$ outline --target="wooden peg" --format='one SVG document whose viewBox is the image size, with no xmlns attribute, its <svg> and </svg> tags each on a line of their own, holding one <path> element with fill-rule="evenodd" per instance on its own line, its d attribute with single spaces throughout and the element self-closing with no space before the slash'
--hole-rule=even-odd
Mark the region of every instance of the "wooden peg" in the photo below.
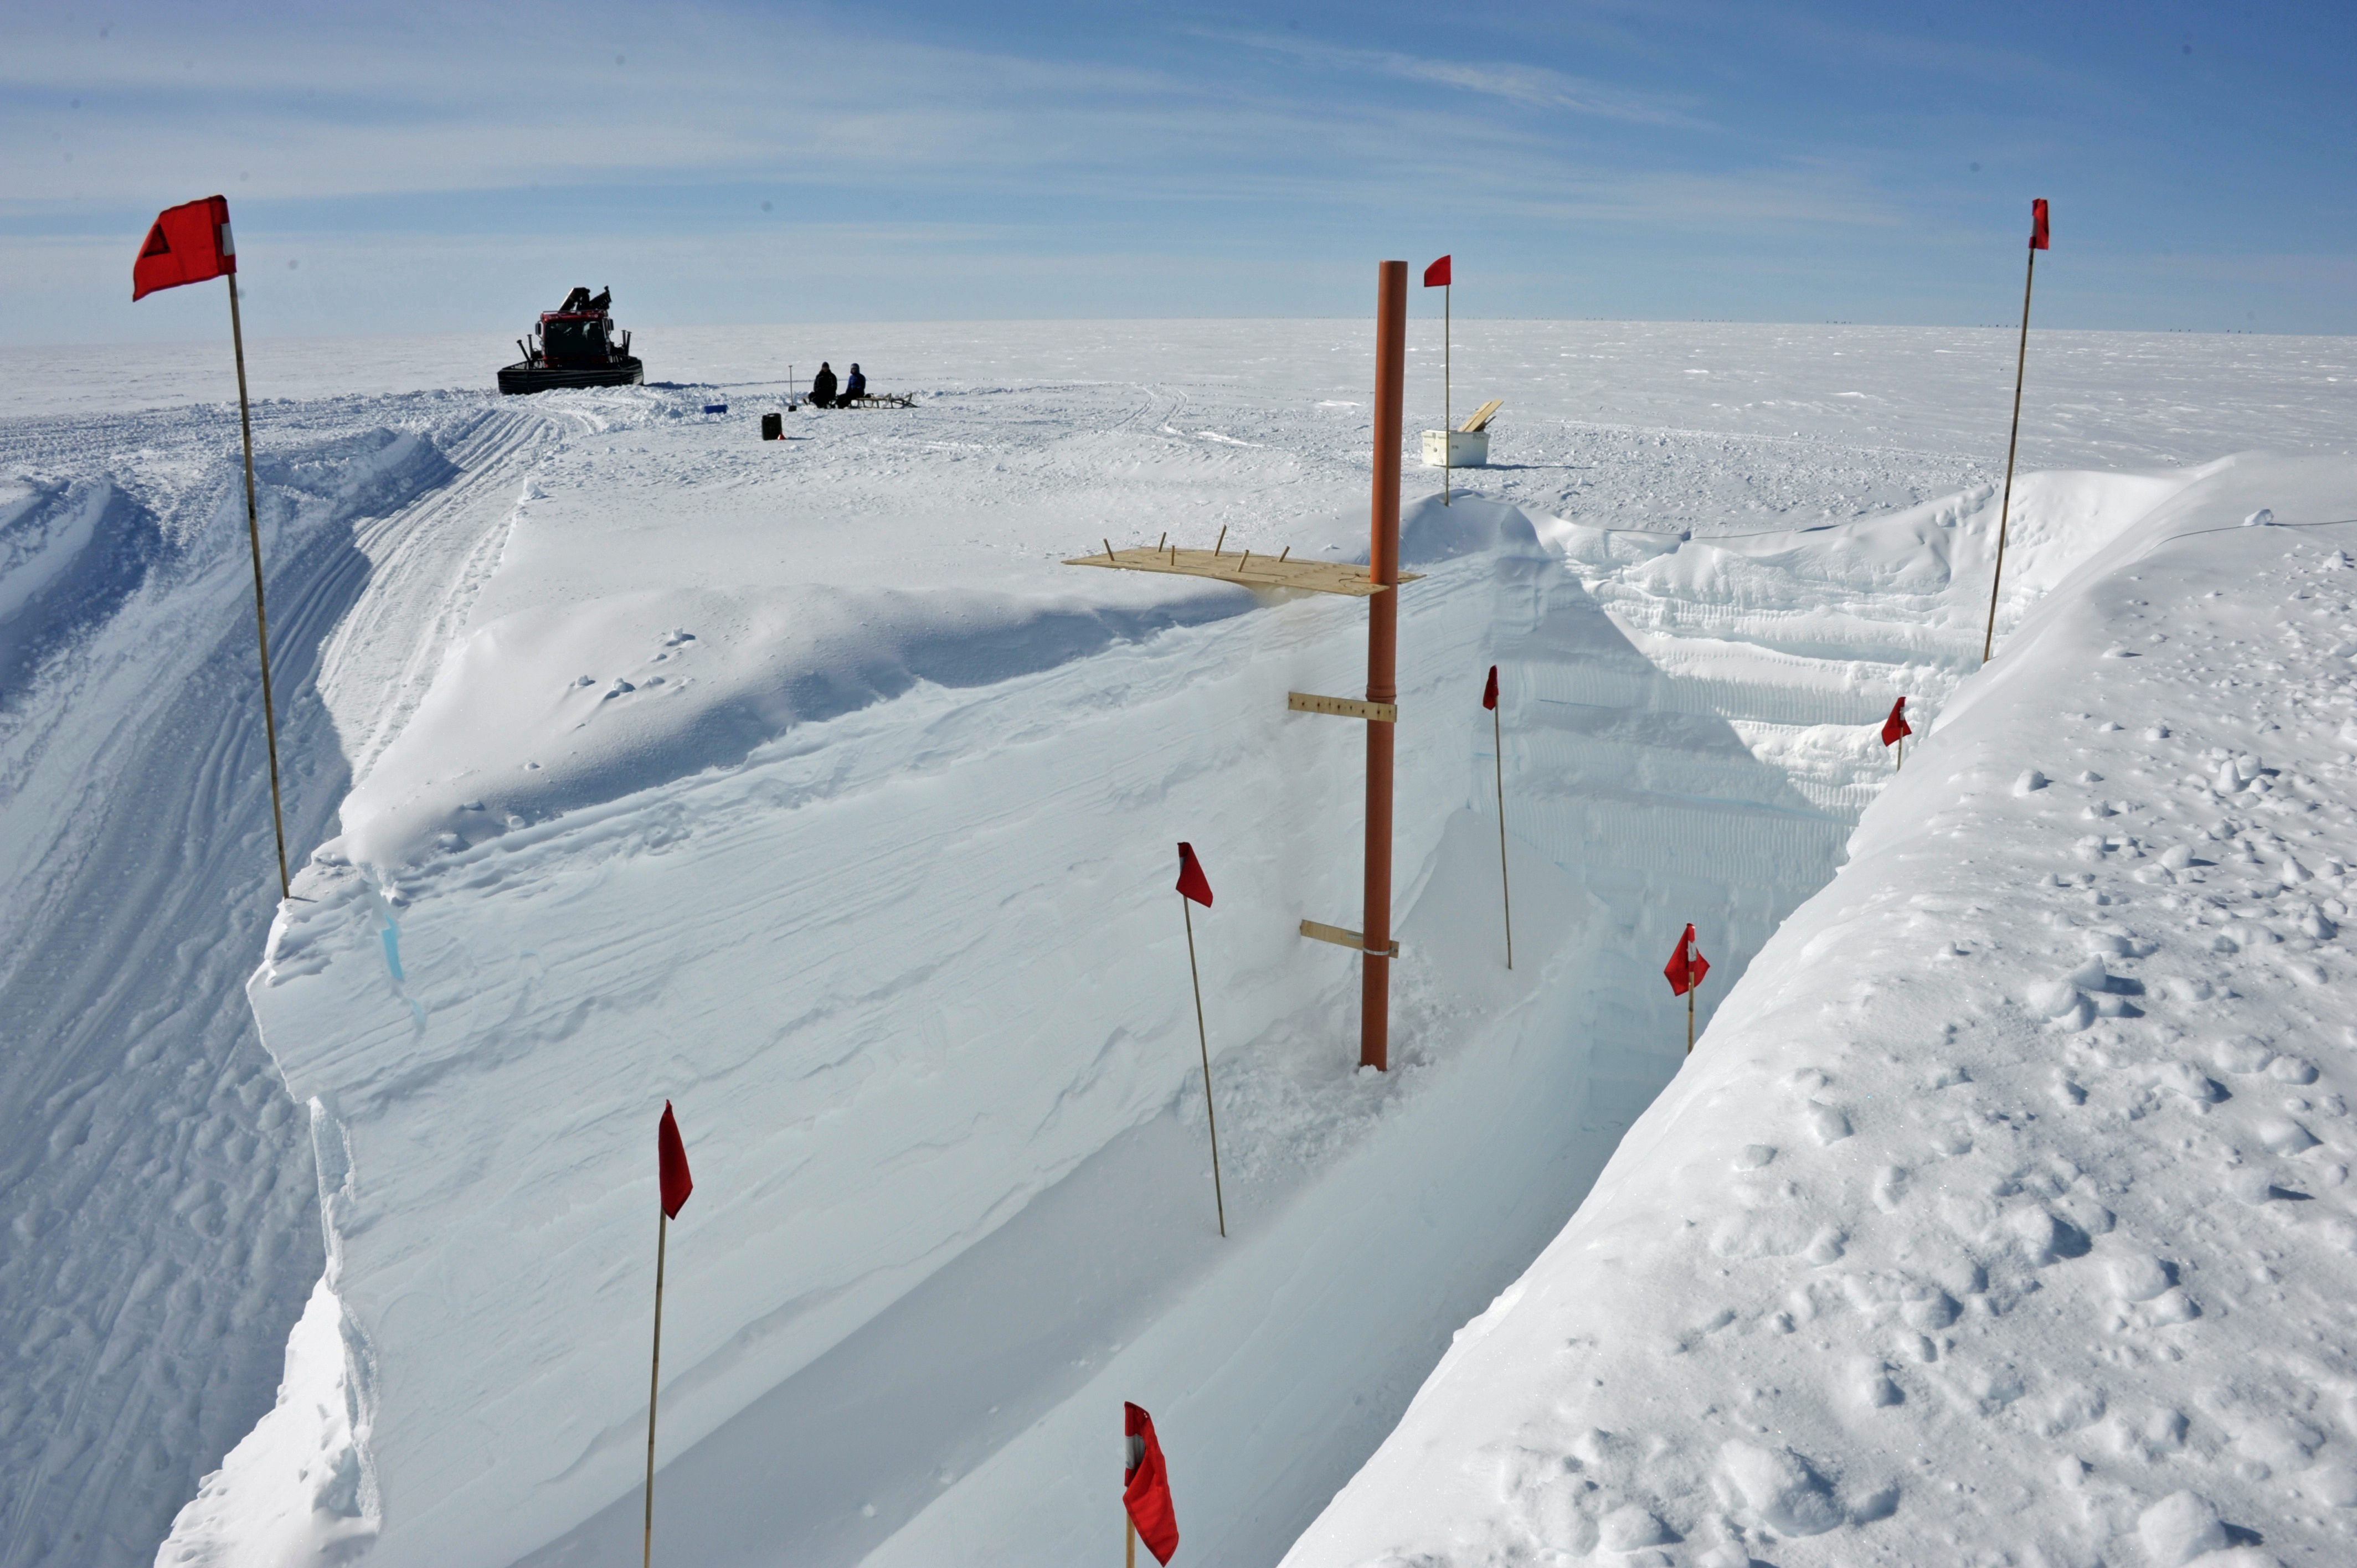
<svg viewBox="0 0 2357 1568">
<path fill-rule="evenodd" d="M 1102 541 L 1104 544 L 1105 551 L 1109 563 L 1115 560 L 1115 553 L 1110 544 L 1109 538 Z"/>
<path fill-rule="evenodd" d="M 1221 553 L 1223 546 L 1224 537 L 1227 529 L 1224 525 L 1221 531 L 1215 544 L 1214 553 L 1216 558 Z"/>
</svg>

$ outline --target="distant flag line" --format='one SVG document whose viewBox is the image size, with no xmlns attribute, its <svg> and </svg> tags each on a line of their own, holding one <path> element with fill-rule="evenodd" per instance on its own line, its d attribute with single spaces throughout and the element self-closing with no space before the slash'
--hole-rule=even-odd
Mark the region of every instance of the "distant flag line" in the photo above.
<svg viewBox="0 0 2357 1568">
<path fill-rule="evenodd" d="M 2020 328 L 2016 388 L 2000 515 L 2000 522 L 1982 663 L 1990 660 L 2009 517 L 2010 490 L 2014 473 L 2026 363 L 2027 338 L 2037 253 L 2050 248 L 2049 204 L 2046 199 L 2035 199 L 2032 203 L 2032 230 L 2029 240 L 2024 301 Z"/>
<path fill-rule="evenodd" d="M 253 575 L 262 692 L 282 899 L 291 893 L 283 812 L 256 502 L 249 399 L 242 348 L 235 248 L 226 198 L 217 195 L 165 209 L 154 222 L 134 265 L 134 302 L 160 290 L 221 278 L 227 279 L 240 403 L 245 499 Z"/>
</svg>

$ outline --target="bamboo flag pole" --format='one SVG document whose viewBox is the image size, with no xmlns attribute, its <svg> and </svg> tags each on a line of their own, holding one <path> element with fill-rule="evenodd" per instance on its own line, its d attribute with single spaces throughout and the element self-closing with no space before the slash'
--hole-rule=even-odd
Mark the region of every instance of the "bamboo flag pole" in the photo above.
<svg viewBox="0 0 2357 1568">
<path fill-rule="evenodd" d="M 1182 893 L 1182 912 L 1185 918 L 1195 1003 L 1199 1025 L 1199 1038 L 1206 1095 L 1207 1122 L 1209 1126 L 1220 1236 L 1225 1237 L 1223 1194 L 1222 1189 L 1211 1079 L 1208 1061 L 1208 1047 L 1196 954 L 1192 934 L 1190 900 Z"/>
<path fill-rule="evenodd" d="M 1695 990 L 1699 987 L 1689 985 L 1686 995 L 1688 1009 L 1685 1054 L 1691 1055 L 1694 1047 L 1695 1017 Z"/>
<path fill-rule="evenodd" d="M 227 201 L 219 194 L 165 209 L 156 218 L 133 266 L 133 301 L 160 290 L 224 277 L 228 287 L 240 404 L 244 489 L 254 581 L 255 610 L 278 865 L 282 900 L 290 894 L 260 548 L 248 388 L 242 349 L 240 297 L 236 282 L 236 255 Z"/>
<path fill-rule="evenodd" d="M 1126 1535 L 1125 1543 L 1125 1568 L 1135 1568 L 1136 1543 L 1137 1540 L 1135 1525 L 1134 1519 L 1129 1519 L 1125 1514 Z"/>
<path fill-rule="evenodd" d="M 2018 424 L 2026 367 L 2026 348 L 2036 256 L 2040 250 L 2049 248 L 2048 202 L 2043 199 L 2033 200 L 2033 231 L 2029 242 L 2018 356 L 2017 382 L 2001 508 L 2000 527 L 1982 662 L 1987 663 L 1993 649 L 1994 618 L 1996 611 L 2009 517 L 2009 499 L 2018 446 Z"/>
<path fill-rule="evenodd" d="M 1491 711 L 1493 718 L 1493 757 L 1496 767 L 1496 781 L 1501 847 L 1501 882 L 1504 920 L 1506 968 L 1512 970 L 1511 902 L 1507 856 L 1507 838 L 1503 814 L 1501 714 L 1498 667 L 1493 664 L 1490 671 L 1484 695 L 1484 705 Z"/>
<path fill-rule="evenodd" d="M 656 1403 L 659 1389 L 661 1327 L 668 1215 L 659 1213 L 658 1268 L 656 1281 L 653 1344 L 651 1371 L 650 1407 L 642 1551 L 642 1568 L 651 1568 L 652 1502 L 656 1445 Z"/>
<path fill-rule="evenodd" d="M 284 827 L 280 771 L 278 758 L 260 547 L 247 381 L 242 346 L 242 324 L 235 274 L 224 274 L 230 298 L 243 447 L 243 479 L 253 565 L 257 629 L 279 877 L 283 899 L 291 892 Z"/>
<path fill-rule="evenodd" d="M 1452 505 L 1453 470 L 1453 376 L 1451 364 L 1453 335 L 1452 311 L 1453 281 L 1444 285 L 1444 506 Z"/>
<path fill-rule="evenodd" d="M 659 1205 L 658 1258 L 651 1377 L 646 1479 L 642 1541 L 642 1568 L 651 1568 L 656 1444 L 656 1406 L 660 1385 L 660 1345 L 668 1221 L 681 1210 L 693 1190 L 693 1180 L 672 1106 L 667 1101 L 658 1130 Z"/>
</svg>

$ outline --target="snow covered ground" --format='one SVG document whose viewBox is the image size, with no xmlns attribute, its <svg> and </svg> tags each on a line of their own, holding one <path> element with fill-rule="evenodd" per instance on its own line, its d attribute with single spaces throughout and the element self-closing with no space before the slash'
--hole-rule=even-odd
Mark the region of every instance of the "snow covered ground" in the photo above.
<svg viewBox="0 0 2357 1568">
<path fill-rule="evenodd" d="M 1287 687 L 1351 691 L 1362 648 L 1358 607 L 1058 566 L 1097 539 L 1362 551 L 1368 346 L 1361 322 L 858 328 L 872 379 L 923 394 L 912 414 L 792 415 L 786 444 L 751 438 L 812 333 L 683 334 L 655 374 L 704 384 L 506 402 L 482 395 L 476 345 L 255 346 L 265 520 L 299 854 L 320 843 L 251 988 L 265 1059 L 234 994 L 263 944 L 269 855 L 232 499 L 234 411 L 160 408 L 210 362 L 156 371 L 116 350 L 48 367 L 54 401 L 6 416 L 5 812 L 10 1227 L 0 1563 L 140 1561 L 235 1436 L 282 1399 L 178 1520 L 163 1562 L 311 1561 L 323 1543 L 393 1563 L 623 1562 L 636 1550 L 654 1107 L 678 1103 L 700 1187 L 673 1237 L 658 1549 L 715 1562 L 1070 1561 L 1105 1549 L 1107 1409 L 1135 1397 L 1164 1428 L 1190 1556 L 1273 1563 L 1390 1429 L 1457 1327 L 1535 1256 L 1681 1059 L 1659 961 L 1688 918 L 1730 980 L 1828 876 L 1888 768 L 1868 729 L 1900 690 L 1929 717 L 1975 663 L 2008 371 L 2004 333 L 1502 323 L 1458 329 L 1466 393 L 1508 399 L 1479 499 L 1412 510 L 1403 645 L 1399 1072 L 1354 1077 L 1349 957 L 1296 937 L 1298 918 L 1356 919 L 1352 726 L 1284 712 Z M 2347 342 L 2055 335 L 2033 371 L 2028 466 L 2018 489 L 2006 623 L 2224 451 L 2345 447 L 2357 353 Z M 1213 1234 L 1170 843 L 1202 850 L 1221 900 L 1200 922 L 1232 1239 Z M 1498 963 L 1483 666 L 1504 663 L 1518 968 Z M 1418 369 L 1410 426 L 1438 391 Z"/>
<path fill-rule="evenodd" d="M 2177 491 L 2047 597 L 1867 814 L 1841 875 L 1781 927 L 1726 1000 L 1679 1081 L 1638 1122 L 1573 1224 L 1461 1335 L 1385 1445 L 1284 1561 L 1289 1565 L 1584 1562 L 1698 1564 L 2343 1563 L 2357 1552 L 2357 1190 L 2349 1184 L 2357 1020 L 2343 930 L 2356 787 L 2357 465 L 2244 457 Z M 2242 526 L 2264 505 L 2276 526 Z"/>
</svg>

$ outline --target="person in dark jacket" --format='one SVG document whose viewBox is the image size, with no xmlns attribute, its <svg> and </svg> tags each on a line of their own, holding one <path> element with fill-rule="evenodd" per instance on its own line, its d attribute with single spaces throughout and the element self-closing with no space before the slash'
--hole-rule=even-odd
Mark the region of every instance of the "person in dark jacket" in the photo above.
<svg viewBox="0 0 2357 1568">
<path fill-rule="evenodd" d="M 850 367 L 848 380 L 845 382 L 839 403 L 844 406 L 849 406 L 853 401 L 866 394 L 866 380 L 858 364 L 854 361 Z"/>
<path fill-rule="evenodd" d="M 830 365 L 823 361 L 813 380 L 809 401 L 813 407 L 825 408 L 834 406 L 838 383 L 837 379 Z"/>
</svg>

